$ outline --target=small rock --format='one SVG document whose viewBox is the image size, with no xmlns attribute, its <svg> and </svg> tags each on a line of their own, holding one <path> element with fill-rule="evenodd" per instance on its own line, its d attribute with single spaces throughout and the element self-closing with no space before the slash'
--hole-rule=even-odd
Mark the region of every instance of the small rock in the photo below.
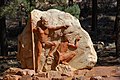
<svg viewBox="0 0 120 80">
<path fill-rule="evenodd" d="M 35 74 L 35 71 L 33 70 L 25 69 L 26 73 L 26 75 L 30 75 L 31 76 Z"/>
<path fill-rule="evenodd" d="M 35 75 L 36 76 L 46 78 L 47 77 L 47 73 L 45 72 L 40 72 Z"/>
<path fill-rule="evenodd" d="M 24 76 L 18 80 L 32 80 L 32 77 L 29 75 L 25 75 L 27 76 Z"/>
<path fill-rule="evenodd" d="M 72 80 L 84 80 L 86 79 L 82 76 L 78 77 L 73 77 Z"/>
<path fill-rule="evenodd" d="M 94 76 L 96 77 L 91 77 L 90 80 L 102 80 L 104 79 L 100 76 Z"/>
<path fill-rule="evenodd" d="M 74 75 L 73 72 L 74 71 L 72 67 L 69 65 L 59 64 L 56 68 L 56 70 L 62 72 L 61 76 L 62 74 L 62 76 L 66 76 L 70 77 Z"/>
<path fill-rule="evenodd" d="M 59 71 L 49 71 L 47 75 L 47 78 L 61 78 L 61 72 Z"/>
<path fill-rule="evenodd" d="M 17 75 L 15 74 L 22 70 L 23 69 L 17 68 L 10 68 L 4 72 L 4 75 L 8 75 L 6 74 L 13 75 Z"/>
<path fill-rule="evenodd" d="M 15 74 L 23 76 L 26 75 L 30 75 L 31 76 L 35 74 L 35 71 L 33 70 L 28 69 L 24 69 L 19 71 Z"/>
<path fill-rule="evenodd" d="M 18 75 L 22 76 L 26 75 L 26 72 L 22 70 L 19 71 L 15 74 Z"/>
<path fill-rule="evenodd" d="M 32 80 L 51 80 L 48 78 L 39 77 L 37 76 L 33 76 Z"/>
<path fill-rule="evenodd" d="M 61 77 L 62 78 L 52 78 L 52 80 L 65 80 L 65 79 Z"/>
<path fill-rule="evenodd" d="M 3 80 L 20 80 L 21 76 L 17 75 L 7 75 L 3 77 Z"/>
</svg>

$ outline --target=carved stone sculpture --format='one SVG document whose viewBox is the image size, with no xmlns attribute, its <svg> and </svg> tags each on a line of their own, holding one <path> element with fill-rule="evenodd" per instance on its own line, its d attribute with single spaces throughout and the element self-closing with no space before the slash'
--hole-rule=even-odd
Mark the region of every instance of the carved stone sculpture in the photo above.
<svg viewBox="0 0 120 80">
<path fill-rule="evenodd" d="M 88 33 L 84 30 L 82 28 L 79 22 L 79 20 L 68 13 L 63 12 L 55 9 L 50 9 L 52 10 L 44 11 L 34 10 L 31 12 L 31 16 L 27 26 L 25 28 L 23 32 L 19 35 L 18 40 L 18 54 L 17 56 L 21 63 L 23 69 L 24 68 L 35 69 L 36 72 L 42 71 L 56 70 L 56 69 L 59 65 L 60 64 L 67 66 L 67 65 L 70 66 L 75 69 L 89 68 L 93 67 L 97 61 L 97 56 L 95 51 L 93 47 L 93 44 L 90 38 Z"/>
<path fill-rule="evenodd" d="M 68 48 L 70 47 L 74 49 L 77 49 L 78 45 L 79 38 L 75 39 L 75 43 L 73 44 L 69 43 L 69 41 L 65 35 L 64 35 L 61 37 L 61 41 L 59 45 L 57 50 L 59 57 L 58 65 L 61 61 L 62 64 L 65 64 L 69 62 L 76 54 L 74 51 L 69 51 L 68 53 Z"/>
<path fill-rule="evenodd" d="M 64 28 L 69 27 L 67 26 L 56 26 L 58 27 L 54 26 L 56 27 L 52 26 L 49 26 L 47 21 L 42 17 L 41 17 L 39 21 L 38 21 L 36 26 L 33 30 L 33 32 L 35 35 L 34 39 L 35 37 L 35 54 L 36 62 L 35 60 L 36 64 L 36 71 L 40 71 L 39 67 L 40 63 L 40 56 L 42 52 L 42 49 L 45 48 L 50 48 L 50 50 L 48 54 L 48 56 L 50 56 L 52 51 L 53 49 L 54 51 L 55 45 L 55 43 L 51 41 L 48 40 L 48 38 L 50 34 L 49 35 L 50 31 L 52 31 Z M 54 45 L 54 48 L 53 47 Z"/>
</svg>

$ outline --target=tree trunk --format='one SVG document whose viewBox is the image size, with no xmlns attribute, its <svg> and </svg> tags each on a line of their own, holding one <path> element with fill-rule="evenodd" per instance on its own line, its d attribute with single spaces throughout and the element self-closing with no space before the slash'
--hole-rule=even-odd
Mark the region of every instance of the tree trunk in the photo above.
<svg viewBox="0 0 120 80">
<path fill-rule="evenodd" d="M 5 16 L 2 16 L 0 19 L 0 40 L 1 54 L 0 55 L 5 56 L 7 56 L 7 47 L 6 34 L 6 29 Z M 0 0 L 0 6 L 1 8 L 4 4 L 4 0 Z"/>
<path fill-rule="evenodd" d="M 68 6 L 73 6 L 73 0 L 69 0 L 68 2 Z"/>
<path fill-rule="evenodd" d="M 33 4 L 32 3 L 32 0 L 30 0 L 30 8 Z"/>
<path fill-rule="evenodd" d="M 92 31 L 96 31 L 97 25 L 97 0 L 92 0 Z"/>
<path fill-rule="evenodd" d="M 92 0 L 92 25 L 91 30 L 93 33 L 92 34 L 94 41 L 98 42 L 96 41 L 98 41 L 98 37 L 97 34 L 98 36 L 97 29 L 97 0 Z"/>
<path fill-rule="evenodd" d="M 116 22 L 115 28 L 117 29 L 115 29 L 116 33 L 116 42 L 115 40 L 116 44 L 116 56 L 119 57 L 120 57 L 120 0 L 117 0 L 117 9 Z"/>
<path fill-rule="evenodd" d="M 36 0 L 29 0 L 30 4 L 30 7 L 35 6 L 35 1 L 38 1 Z"/>
</svg>

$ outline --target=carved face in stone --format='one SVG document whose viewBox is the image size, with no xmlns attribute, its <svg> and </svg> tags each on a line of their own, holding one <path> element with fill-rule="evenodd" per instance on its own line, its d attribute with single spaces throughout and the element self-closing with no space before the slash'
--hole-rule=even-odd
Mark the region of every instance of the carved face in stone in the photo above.
<svg viewBox="0 0 120 80">
<path fill-rule="evenodd" d="M 43 17 L 40 18 L 41 25 L 48 25 L 48 21 Z"/>
</svg>

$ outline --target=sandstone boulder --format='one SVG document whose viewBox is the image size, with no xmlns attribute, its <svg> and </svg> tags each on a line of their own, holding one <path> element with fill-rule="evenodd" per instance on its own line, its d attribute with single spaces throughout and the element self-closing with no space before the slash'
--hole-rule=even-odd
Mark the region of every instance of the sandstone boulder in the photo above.
<svg viewBox="0 0 120 80">
<path fill-rule="evenodd" d="M 97 60 L 97 55 L 93 47 L 93 44 L 89 35 L 81 26 L 79 20 L 70 14 L 65 12 L 54 9 L 51 9 L 47 11 L 40 11 L 35 9 L 31 12 L 31 16 L 29 20 L 28 24 L 25 28 L 21 35 L 19 35 L 18 46 L 18 58 L 21 62 L 23 68 L 26 68 L 33 69 L 34 65 L 37 66 L 37 65 L 32 63 L 36 61 L 37 56 L 34 55 L 37 54 L 35 50 L 35 37 L 33 31 L 34 28 L 38 26 L 37 25 L 41 17 L 41 16 L 45 18 L 48 22 L 48 25 L 56 26 L 60 26 L 69 25 L 69 27 L 64 30 L 61 29 L 53 31 L 54 32 L 49 33 L 48 40 L 51 41 L 58 41 L 56 42 L 61 43 L 61 38 L 62 40 L 61 34 L 65 34 L 65 35 L 67 38 L 69 43 L 71 44 L 75 44 L 75 42 L 78 36 L 80 37 L 80 40 L 78 41 L 78 45 L 76 49 L 70 48 L 68 47 L 67 53 L 75 53 L 75 55 L 68 63 L 72 68 L 76 69 L 91 68 L 96 64 Z M 42 68 L 46 66 L 46 68 L 49 67 L 51 67 L 52 63 L 47 65 L 46 64 L 47 56 L 50 49 L 48 48 L 42 48 L 42 52 L 40 58 L 40 65 L 38 65 L 42 71 Z M 53 57 L 53 61 L 54 59 L 56 57 Z"/>
</svg>

